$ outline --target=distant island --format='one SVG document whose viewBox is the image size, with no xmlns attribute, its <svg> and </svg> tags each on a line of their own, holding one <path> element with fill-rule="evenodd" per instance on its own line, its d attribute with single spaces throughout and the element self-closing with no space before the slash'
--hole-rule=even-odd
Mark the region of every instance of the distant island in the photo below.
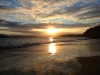
<svg viewBox="0 0 100 75">
<path fill-rule="evenodd" d="M 84 37 L 83 34 L 64 34 L 66 35 L 61 35 L 57 37 Z"/>
<path fill-rule="evenodd" d="M 0 38 L 30 38 L 37 37 L 37 36 L 25 35 L 10 35 L 4 34 L 0 34 Z"/>
<path fill-rule="evenodd" d="M 91 38 L 100 38 L 100 25 L 98 26 L 96 26 L 92 28 L 87 29 L 83 34 L 83 36 Z"/>
</svg>

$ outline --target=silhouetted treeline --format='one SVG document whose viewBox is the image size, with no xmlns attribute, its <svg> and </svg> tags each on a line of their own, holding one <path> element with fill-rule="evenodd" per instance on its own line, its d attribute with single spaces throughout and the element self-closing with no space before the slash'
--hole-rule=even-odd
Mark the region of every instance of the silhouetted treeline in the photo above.
<svg viewBox="0 0 100 75">
<path fill-rule="evenodd" d="M 96 26 L 92 28 L 87 29 L 83 34 L 83 36 L 89 37 L 92 38 L 100 38 L 100 25 L 98 26 Z"/>
</svg>

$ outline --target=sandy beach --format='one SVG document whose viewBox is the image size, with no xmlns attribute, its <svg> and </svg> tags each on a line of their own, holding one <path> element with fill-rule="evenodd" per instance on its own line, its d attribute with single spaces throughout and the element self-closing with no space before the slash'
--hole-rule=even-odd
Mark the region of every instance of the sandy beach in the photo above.
<svg viewBox="0 0 100 75">
<path fill-rule="evenodd" d="M 100 56 L 95 56 L 93 57 L 77 57 L 77 59 L 81 65 L 81 67 L 80 71 L 78 75 L 100 75 Z"/>
<path fill-rule="evenodd" d="M 52 56 L 45 51 L 41 50 L 38 51 L 33 51 L 34 48 L 36 50 L 35 47 L 26 47 L 28 48 L 23 48 L 13 49 L 2 51 L 0 53 L 0 75 L 100 75 L 100 56 L 88 57 L 75 57 L 75 59 L 69 59 L 71 58 L 67 59 L 66 57 L 66 59 L 62 57 L 63 58 L 56 57 L 56 55 L 52 55 Z M 47 48 L 46 46 L 45 49 Z M 39 47 L 38 49 L 40 49 Z"/>
<path fill-rule="evenodd" d="M 52 42 L 47 44 L 45 43 L 37 45 L 30 46 L 26 47 L 18 48 L 6 49 L 4 50 L 0 49 L 0 75 L 100 75 L 100 48 L 98 40 L 72 40 L 74 41 L 60 42 L 54 43 Z M 65 41 L 67 40 L 61 39 Z M 16 39 L 15 39 L 16 41 L 18 40 Z M 22 40 L 24 39 L 19 39 Z"/>
</svg>

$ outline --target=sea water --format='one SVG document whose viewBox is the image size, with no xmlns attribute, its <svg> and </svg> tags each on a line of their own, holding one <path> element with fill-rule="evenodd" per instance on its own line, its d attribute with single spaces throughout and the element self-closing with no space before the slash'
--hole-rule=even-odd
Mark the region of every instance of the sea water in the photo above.
<svg viewBox="0 0 100 75">
<path fill-rule="evenodd" d="M 81 65 L 77 60 L 76 57 L 85 57 L 100 56 L 100 40 L 98 39 L 91 39 L 84 37 L 70 37 L 56 38 L 50 37 L 48 38 L 0 38 L 0 74 L 5 75 L 40 75 L 72 75 L 76 74 L 80 71 Z"/>
</svg>

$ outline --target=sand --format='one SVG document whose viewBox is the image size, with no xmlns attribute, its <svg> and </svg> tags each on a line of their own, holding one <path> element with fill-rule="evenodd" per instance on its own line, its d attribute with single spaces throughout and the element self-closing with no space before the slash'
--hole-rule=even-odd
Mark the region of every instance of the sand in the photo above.
<svg viewBox="0 0 100 75">
<path fill-rule="evenodd" d="M 93 57 L 77 57 L 78 62 L 81 64 L 81 68 L 79 74 L 77 75 L 100 75 L 100 56 L 95 56 Z"/>
<path fill-rule="evenodd" d="M 0 75 L 40 75 L 40 71 L 44 71 L 43 72 L 41 75 L 75 75 L 76 73 L 77 72 L 78 74 L 76 75 L 100 75 L 100 56 L 88 57 L 76 57 L 77 61 L 81 64 L 81 69 L 80 69 L 77 62 L 73 60 L 66 61 L 62 61 L 62 59 L 60 63 L 60 59 L 62 58 L 63 59 L 68 60 L 64 58 L 68 57 L 67 56 L 68 55 L 67 54 L 71 53 L 70 51 L 69 53 L 67 49 L 67 52 L 64 52 L 61 50 L 61 52 L 59 51 L 58 56 L 59 56 L 61 55 L 59 53 L 62 53 L 61 57 L 62 55 L 63 57 L 59 58 L 59 57 L 57 57 L 57 53 L 53 56 L 52 56 L 46 52 L 48 52 L 48 46 L 40 46 L 36 47 L 34 46 L 32 47 L 22 48 L 6 50 L 4 51 L 0 51 L 0 66 L 1 70 L 0 71 Z M 73 72 L 66 74 L 68 73 L 64 73 L 71 70 L 69 69 L 76 71 L 75 73 L 71 73 Z M 75 50 L 73 50 L 72 53 L 73 54 L 75 53 Z M 66 53 L 66 56 L 65 56 L 63 56 L 65 54 L 63 53 Z M 51 70 L 48 70 L 48 68 L 51 69 Z M 58 63 L 58 59 L 59 59 L 59 61 Z M 78 71 L 79 69 L 81 70 L 79 71 Z M 69 49 L 69 51 L 70 50 L 72 49 Z M 56 59 L 57 59 L 56 61 L 55 59 Z M 75 70 L 77 69 L 77 71 Z M 44 49 L 41 49 L 42 48 Z M 56 57 L 55 56 L 56 54 Z M 52 71 L 52 74 L 51 72 Z M 59 72 L 60 71 L 62 72 Z"/>
</svg>

